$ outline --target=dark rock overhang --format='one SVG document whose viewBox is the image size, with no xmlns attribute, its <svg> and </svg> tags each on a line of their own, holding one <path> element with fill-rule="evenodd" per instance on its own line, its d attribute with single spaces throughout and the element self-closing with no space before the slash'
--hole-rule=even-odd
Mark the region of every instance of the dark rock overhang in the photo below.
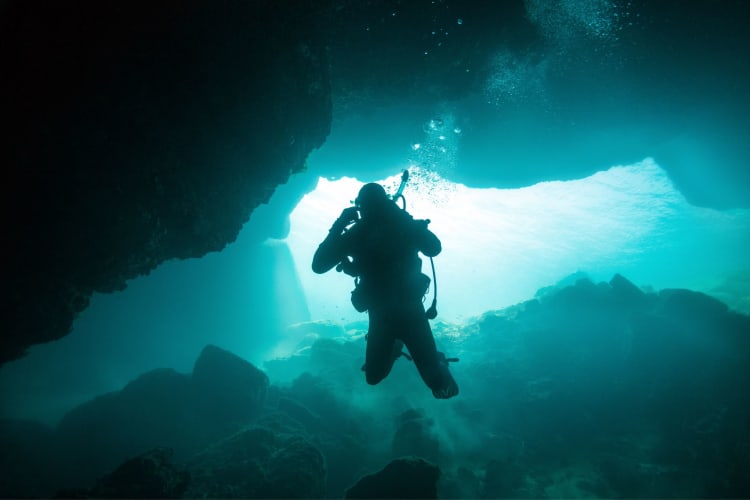
<svg viewBox="0 0 750 500">
<path fill-rule="evenodd" d="M 255 207 L 267 201 L 276 187 L 302 168 L 309 152 L 323 143 L 330 129 L 331 111 L 326 45 L 317 24 L 325 2 L 226 2 L 220 8 L 205 2 L 110 3 L 106 2 L 52 2 L 42 5 L 20 2 L 5 9 L 3 27 L 3 86 L 6 178 L 5 239 L 9 254 L 4 281 L 7 295 L 0 363 L 20 356 L 28 345 L 57 339 L 69 332 L 74 316 L 86 307 L 92 293 L 123 289 L 128 279 L 147 273 L 167 259 L 203 256 L 233 241 Z"/>
<path fill-rule="evenodd" d="M 424 104 L 465 98 L 480 91 L 496 68 L 498 48 L 535 64 L 546 57 L 550 63 L 545 77 L 552 114 L 545 103 L 503 107 L 504 129 L 514 135 L 499 140 L 496 129 L 480 130 L 467 141 L 456 180 L 477 185 L 516 185 L 592 173 L 606 161 L 632 161 L 654 154 L 692 202 L 722 207 L 747 205 L 747 122 L 750 100 L 733 90 L 750 80 L 749 66 L 730 54 L 747 51 L 746 12 L 741 3 L 717 9 L 712 1 L 631 2 L 621 14 L 616 43 L 588 41 L 561 49 L 527 13 L 528 2 L 372 1 L 249 1 L 212 3 L 162 0 L 145 4 L 98 2 L 7 2 L 0 4 L 0 45 L 4 170 L 2 217 L 6 243 L 4 321 L 0 363 L 19 357 L 28 346 L 64 337 L 94 291 L 107 292 L 124 288 L 127 280 L 149 272 L 167 259 L 198 257 L 231 243 L 256 206 L 266 202 L 277 186 L 302 169 L 309 152 L 325 142 L 333 118 L 387 104 Z M 506 167 L 475 169 L 471 141 L 495 146 Z M 696 184 L 694 169 L 701 167 L 712 172 Z M 603 138 L 609 142 L 606 151 L 590 147 Z M 547 147 L 528 147 L 543 139 Z M 650 129 L 633 135 L 645 123 Z M 726 188 L 720 196 L 711 186 Z"/>
</svg>

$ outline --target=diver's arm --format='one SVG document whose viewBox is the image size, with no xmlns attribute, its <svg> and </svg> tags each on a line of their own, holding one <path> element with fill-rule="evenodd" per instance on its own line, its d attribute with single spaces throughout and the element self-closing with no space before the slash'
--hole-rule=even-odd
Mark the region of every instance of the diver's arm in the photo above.
<svg viewBox="0 0 750 500">
<path fill-rule="evenodd" d="M 314 255 L 312 263 L 312 270 L 318 274 L 322 274 L 328 271 L 336 265 L 340 261 L 343 256 L 341 249 L 341 234 L 337 234 L 332 230 L 323 242 L 319 246 Z"/>
<path fill-rule="evenodd" d="M 428 257 L 433 257 L 437 255 L 441 252 L 442 248 L 441 242 L 436 235 L 427 228 L 430 220 L 421 220 L 416 221 L 419 227 L 416 234 L 416 241 L 418 250 Z"/>
<path fill-rule="evenodd" d="M 352 222 L 356 220 L 356 209 L 347 208 L 343 211 L 341 215 L 334 223 L 325 239 L 319 246 L 314 255 L 312 263 L 312 269 L 315 273 L 320 274 L 327 272 L 336 265 L 346 256 L 345 252 L 343 234 L 345 228 Z"/>
</svg>

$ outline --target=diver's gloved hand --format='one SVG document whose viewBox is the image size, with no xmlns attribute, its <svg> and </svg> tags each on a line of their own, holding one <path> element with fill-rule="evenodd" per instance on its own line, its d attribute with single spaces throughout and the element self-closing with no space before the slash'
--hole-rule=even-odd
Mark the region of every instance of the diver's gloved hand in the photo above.
<svg viewBox="0 0 750 500">
<path fill-rule="evenodd" d="M 331 232 L 338 234 L 342 232 L 348 225 L 359 220 L 359 215 L 357 207 L 349 207 L 344 209 L 341 214 L 335 222 L 331 228 Z"/>
</svg>

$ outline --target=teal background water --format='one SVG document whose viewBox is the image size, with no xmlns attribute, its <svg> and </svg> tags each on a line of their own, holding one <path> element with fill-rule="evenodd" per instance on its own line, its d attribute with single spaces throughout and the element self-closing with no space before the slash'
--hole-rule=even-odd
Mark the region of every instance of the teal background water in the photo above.
<svg viewBox="0 0 750 500">
<path fill-rule="evenodd" d="M 709 325 L 692 339 L 707 358 L 692 359 L 667 339 L 644 348 L 634 341 L 632 318 L 616 308 L 600 310 L 595 289 L 619 273 L 649 294 L 665 289 L 688 289 L 722 301 L 732 319 L 750 314 L 750 174 L 748 159 L 748 46 L 740 18 L 721 15 L 727 2 L 677 3 L 661 6 L 677 33 L 653 29 L 646 18 L 659 9 L 648 2 L 566 1 L 524 1 L 525 17 L 541 40 L 534 50 L 494 49 L 494 62 L 477 93 L 455 99 L 431 100 L 428 94 L 361 109 L 343 99 L 334 102 L 334 121 L 327 142 L 309 156 L 306 171 L 295 175 L 252 215 L 234 244 L 198 259 L 166 262 L 147 276 L 132 280 L 125 291 L 96 295 L 66 338 L 32 348 L 27 356 L 0 368 L 0 416 L 57 424 L 67 411 L 99 395 L 119 390 L 142 373 L 161 367 L 188 373 L 204 345 L 215 344 L 268 371 L 272 384 L 289 387 L 305 370 L 323 378 L 346 410 L 382 417 L 372 431 L 392 437 L 393 423 L 405 410 L 419 408 L 423 433 L 441 450 L 430 457 L 451 472 L 466 467 L 485 470 L 492 459 L 523 470 L 524 481 L 500 492 L 531 496 L 664 496 L 671 481 L 678 496 L 703 496 L 717 490 L 691 481 L 690 456 L 696 469 L 719 470 L 731 462 L 748 464 L 749 405 L 741 396 L 710 399 L 716 385 L 747 389 L 742 370 L 718 371 L 724 358 L 747 368 L 747 330 L 730 340 L 700 313 L 667 311 L 671 321 L 683 314 L 685 324 Z M 440 314 L 434 328 L 439 344 L 463 358 L 453 369 L 463 394 L 451 402 L 432 401 L 411 364 L 400 361 L 391 377 L 378 387 L 366 386 L 360 367 L 366 318 L 348 303 L 352 280 L 341 274 L 314 275 L 309 268 L 313 252 L 340 211 L 350 204 L 362 182 L 382 182 L 392 194 L 404 168 L 413 174 L 404 194 L 414 217 L 431 219 L 431 229 L 443 240 L 443 252 L 436 260 Z M 430 53 L 459 33 L 470 38 L 475 20 L 455 5 L 455 15 L 409 50 Z M 608 454 L 617 455 L 619 443 L 643 487 L 630 490 L 610 462 L 592 460 L 576 443 L 592 446 L 599 438 Z M 535 297 L 555 311 L 537 318 L 521 306 Z M 309 357 L 320 338 L 339 342 L 321 358 Z M 578 299 L 543 302 L 569 285 Z M 459 482 L 446 492 L 463 495 L 479 492 Z M 680 394 L 673 400 L 659 401 L 659 390 Z M 393 446 L 396 451 L 429 453 L 429 449 Z M 527 441 L 535 432 L 547 441 Z M 683 35 L 697 29 L 694 41 Z M 705 379 L 693 380 L 705 368 Z"/>
</svg>

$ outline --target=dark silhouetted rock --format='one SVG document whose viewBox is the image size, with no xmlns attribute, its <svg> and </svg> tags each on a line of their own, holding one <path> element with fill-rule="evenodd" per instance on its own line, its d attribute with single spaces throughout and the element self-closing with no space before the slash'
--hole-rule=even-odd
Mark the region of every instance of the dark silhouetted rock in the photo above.
<svg viewBox="0 0 750 500">
<path fill-rule="evenodd" d="M 64 336 L 94 291 L 110 292 L 168 259 L 199 256 L 232 242 L 243 222 L 293 172 L 300 171 L 308 154 L 327 138 L 334 101 L 340 118 L 348 118 L 353 107 L 366 113 L 389 104 L 412 104 L 432 112 L 438 102 L 467 100 L 462 114 L 474 130 L 462 139 L 462 168 L 451 171 L 452 180 L 470 185 L 519 187 L 550 179 L 581 178 L 618 159 L 642 157 L 644 151 L 653 152 L 691 202 L 724 207 L 748 206 L 747 133 L 743 124 L 750 105 L 744 89 L 750 77 L 740 58 L 714 56 L 748 47 L 744 2 L 693 2 L 685 9 L 678 1 L 646 2 L 620 10 L 616 3 L 577 11 L 563 2 L 543 7 L 531 2 L 473 2 L 241 1 L 209 6 L 203 2 L 153 1 L 147 7 L 99 1 L 51 2 L 42 9 L 27 1 L 2 1 L 0 58 L 3 62 L 2 126 L 14 133 L 0 139 L 8 178 L 3 195 L 8 258 L 5 296 L 10 299 L 0 353 L 0 363 L 21 356 L 27 346 Z M 354 156 L 373 147 L 386 149 L 377 132 L 364 118 L 366 133 L 349 133 L 345 156 Z M 524 168 L 484 168 L 487 157 L 501 157 Z M 705 161 L 702 151 L 726 151 L 723 161 Z M 329 162 L 347 171 L 327 171 L 330 175 L 351 174 L 351 162 Z M 547 127 L 545 147 L 536 147 L 540 122 Z M 694 30 L 695 19 L 711 20 L 706 29 Z M 358 177 L 378 177 L 379 164 Z M 604 134 L 608 147 L 590 147 Z M 496 92 L 513 81 L 512 91 Z"/>
<path fill-rule="evenodd" d="M 648 298 L 645 292 L 644 292 L 630 281 L 618 273 L 613 276 L 609 283 L 612 289 L 613 294 L 616 300 L 623 305 L 629 308 L 642 308 L 646 306 L 648 302 Z"/>
<path fill-rule="evenodd" d="M 47 497 L 54 493 L 59 476 L 59 471 L 56 466 L 60 458 L 57 454 L 56 436 L 51 428 L 33 421 L 8 419 L 0 419 L 0 497 L 4 498 L 13 497 Z"/>
<path fill-rule="evenodd" d="M 308 154 L 323 143 L 330 130 L 331 104 L 327 42 L 329 31 L 321 26 L 331 2 L 229 2 L 216 7 L 200 2 L 155 1 L 146 6 L 84 1 L 49 3 L 40 9 L 25 2 L 3 2 L 0 24 L 0 54 L 4 73 L 2 99 L 2 128 L 14 130 L 13 137 L 0 138 L 8 177 L 15 181 L 3 183 L 3 223 L 7 257 L 3 282 L 5 334 L 0 338 L 0 363 L 20 357 L 29 345 L 59 338 L 69 333 L 74 317 L 87 307 L 92 293 L 125 289 L 127 280 L 147 273 L 168 259 L 199 257 L 233 242 L 255 208 L 268 201 L 275 188 L 303 169 Z"/>
<path fill-rule="evenodd" d="M 187 466 L 193 477 L 185 497 L 194 498 L 320 498 L 325 496 L 325 484 L 326 472 L 325 461 L 320 451 L 301 435 L 277 432 L 264 427 L 253 427 L 238 433 L 214 445 L 197 455 Z"/>
<path fill-rule="evenodd" d="M 186 471 L 178 470 L 170 461 L 173 451 L 165 448 L 158 448 L 126 461 L 118 467 L 115 471 L 100 478 L 90 492 L 90 496 L 96 498 L 136 498 L 141 499 L 152 498 L 180 498 L 187 488 L 191 475 Z"/>
<path fill-rule="evenodd" d="M 440 476 L 440 468 L 420 458 L 410 457 L 404 457 L 392 461 L 380 471 L 373 474 L 362 477 L 356 484 L 346 491 L 345 498 L 355 499 L 360 498 L 380 499 L 413 498 L 437 498 L 437 482 Z"/>
<path fill-rule="evenodd" d="M 534 300 L 457 325 L 437 324 L 434 331 L 442 349 L 463 358 L 457 368 L 468 390 L 448 406 L 420 402 L 409 392 L 409 380 L 421 385 L 410 366 L 395 365 L 391 388 L 367 389 L 353 355 L 364 347 L 361 337 L 340 345 L 338 340 L 320 340 L 299 357 L 320 357 L 320 372 L 302 374 L 288 385 L 270 386 L 264 398 L 265 377 L 250 365 L 221 349 L 208 346 L 196 366 L 194 377 L 167 370 L 148 372 L 117 393 L 104 395 L 70 413 L 56 433 L 28 423 L 0 422 L 0 473 L 18 480 L 9 491 L 20 496 L 46 496 L 62 488 L 67 496 L 90 494 L 79 486 L 91 486 L 99 475 L 113 470 L 126 459 L 175 440 L 175 463 L 185 463 L 192 479 L 183 497 L 344 497 L 390 497 L 435 497 L 438 469 L 424 460 L 438 451 L 451 467 L 440 480 L 440 494 L 449 498 L 581 496 L 610 497 L 741 497 L 748 488 L 747 472 L 750 461 L 750 403 L 746 394 L 750 383 L 749 317 L 728 310 L 707 296 L 686 291 L 651 292 L 634 289 L 629 281 L 615 277 L 608 284 L 579 280 L 567 286 L 551 288 Z M 360 477 L 383 466 L 393 450 L 422 456 L 397 460 L 353 486 Z M 452 454 L 437 446 L 437 429 L 445 430 Z M 51 485 L 47 470 L 62 480 L 51 489 L 33 483 Z M 426 409 L 403 412 L 414 404 Z M 357 394 L 348 387 L 359 382 Z"/>
<path fill-rule="evenodd" d="M 124 387 L 121 391 L 105 394 L 79 406 L 66 414 L 58 426 L 57 432 L 62 446 L 67 455 L 66 467 L 72 482 L 78 485 L 89 483 L 96 477 L 114 468 L 126 458 L 136 456 L 147 450 L 159 447 L 173 448 L 180 456 L 197 450 L 196 435 L 190 404 L 190 380 L 188 376 L 169 369 L 157 369 L 142 375 Z"/>
<path fill-rule="evenodd" d="M 70 481 L 65 487 L 83 484 L 113 468 L 127 457 L 134 456 L 156 447 L 165 447 L 173 449 L 177 458 L 182 460 L 204 448 L 214 441 L 225 437 L 250 423 L 261 411 L 268 386 L 268 380 L 264 373 L 245 360 L 214 346 L 207 346 L 198 358 L 192 376 L 178 373 L 171 369 L 157 369 L 142 375 L 119 391 L 100 396 L 72 410 L 64 416 L 57 429 L 60 443 L 68 458 L 65 465 Z"/>
<path fill-rule="evenodd" d="M 728 307 L 721 301 L 702 293 L 684 289 L 664 289 L 659 292 L 660 304 L 658 313 L 679 323 L 683 326 L 692 325 L 702 329 L 714 327 L 725 318 L 728 312 Z"/>
<path fill-rule="evenodd" d="M 209 344 L 202 351 L 194 366 L 191 381 L 191 387 L 196 411 L 214 427 L 235 432 L 239 426 L 245 425 L 258 415 L 262 408 L 267 394 L 269 382 L 266 374 L 247 361 L 227 351 Z"/>
</svg>

